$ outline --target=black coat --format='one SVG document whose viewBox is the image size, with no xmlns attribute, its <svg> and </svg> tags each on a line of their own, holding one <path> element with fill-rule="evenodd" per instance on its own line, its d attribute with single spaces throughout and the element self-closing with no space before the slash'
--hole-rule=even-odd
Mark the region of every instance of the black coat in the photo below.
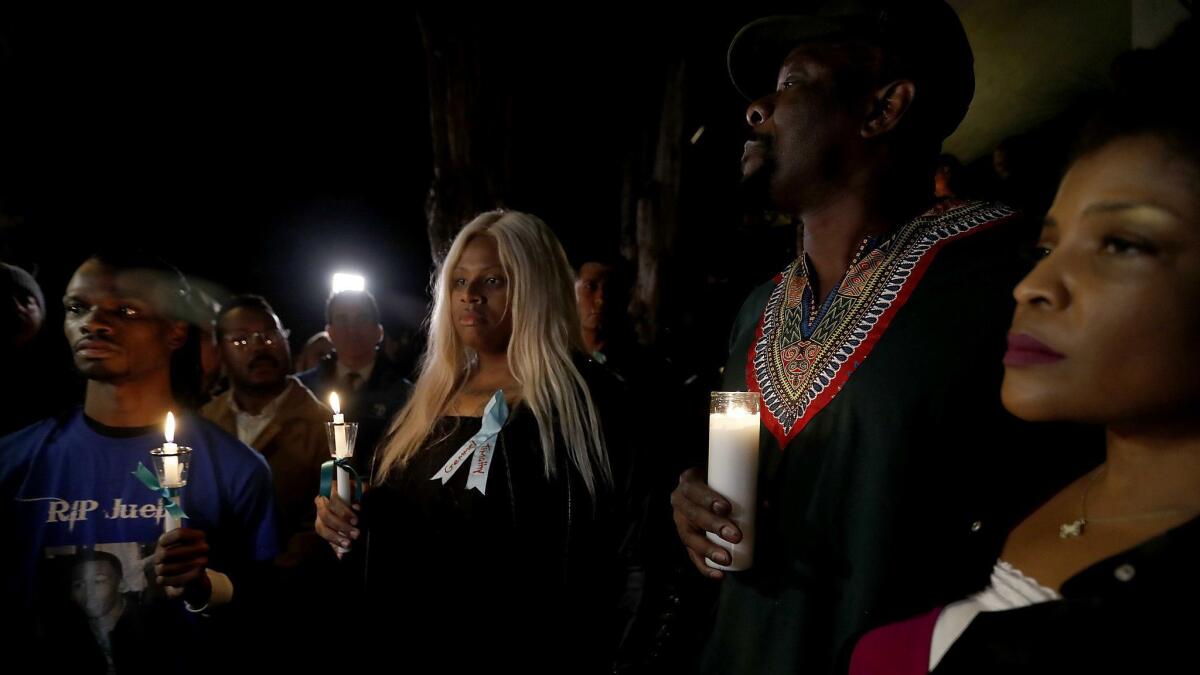
<svg viewBox="0 0 1200 675">
<path fill-rule="evenodd" d="M 629 417 L 619 412 L 618 385 L 593 364 L 580 363 L 602 418 L 614 480 L 591 497 L 578 470 L 559 452 L 553 477 L 546 477 L 537 423 L 528 406 L 517 405 L 499 436 L 484 495 L 465 489 L 469 467 L 464 467 L 446 484 L 430 479 L 454 452 L 480 428 L 479 418 L 443 418 L 417 458 L 364 496 L 361 524 L 363 533 L 345 565 L 352 577 L 346 587 L 360 590 L 360 615 L 371 616 L 365 641 L 368 651 L 396 647 L 412 672 L 461 672 L 514 668 L 519 672 L 605 672 L 610 668 L 628 619 L 629 578 L 639 570 L 636 547 L 644 504 L 636 485 Z"/>
<path fill-rule="evenodd" d="M 328 404 L 330 392 L 339 392 L 347 422 L 355 422 L 359 424 L 358 434 L 354 449 L 353 462 L 360 475 L 367 475 L 372 467 L 376 447 L 385 435 L 392 418 L 406 401 L 411 389 L 411 384 L 400 369 L 381 352 L 377 353 L 377 359 L 370 378 L 351 396 L 341 388 L 337 380 L 337 356 L 335 351 L 323 359 L 313 368 L 297 375 L 301 382 L 307 387 L 323 402 Z"/>
</svg>

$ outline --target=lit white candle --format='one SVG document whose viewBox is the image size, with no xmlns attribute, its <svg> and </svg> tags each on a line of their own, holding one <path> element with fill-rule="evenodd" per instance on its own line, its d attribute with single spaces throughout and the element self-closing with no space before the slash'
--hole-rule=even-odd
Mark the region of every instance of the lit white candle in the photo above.
<svg viewBox="0 0 1200 675">
<path fill-rule="evenodd" d="M 177 444 L 173 442 L 175 431 L 175 420 L 172 412 L 167 412 L 164 434 L 166 438 L 162 448 L 163 476 L 163 487 L 172 488 L 182 488 L 182 480 L 179 461 Z M 179 519 L 167 513 L 164 524 L 164 531 L 168 532 L 179 528 L 181 524 Z M 181 503 L 181 497 L 177 494 L 175 498 L 176 503 Z"/>
<path fill-rule="evenodd" d="M 730 565 L 720 565 L 706 559 L 708 565 L 715 568 L 734 571 L 748 569 L 753 562 L 755 509 L 759 459 L 759 437 L 760 421 L 758 413 L 731 407 L 728 411 L 710 413 L 708 482 L 712 489 L 724 496 L 732 506 L 730 517 L 742 532 L 742 541 L 733 544 L 710 532 L 707 536 L 711 541 L 731 551 L 732 561 Z"/>
<path fill-rule="evenodd" d="M 344 416 L 340 411 L 340 401 L 337 393 L 333 392 L 330 396 L 330 405 L 333 411 L 335 458 L 341 459 L 349 456 L 349 447 Z M 337 471 L 337 488 L 339 498 L 347 504 L 351 504 L 351 481 L 349 473 L 344 469 L 339 467 Z"/>
</svg>

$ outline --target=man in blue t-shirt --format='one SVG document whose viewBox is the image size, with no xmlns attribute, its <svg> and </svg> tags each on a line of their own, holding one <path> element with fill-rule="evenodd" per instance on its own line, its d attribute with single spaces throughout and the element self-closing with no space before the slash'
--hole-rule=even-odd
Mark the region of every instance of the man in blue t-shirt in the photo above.
<svg viewBox="0 0 1200 675">
<path fill-rule="evenodd" d="M 203 639 L 222 634 L 220 615 L 253 599 L 260 564 L 269 564 L 278 548 L 270 470 L 262 456 L 198 416 L 178 410 L 172 387 L 172 359 L 188 340 L 188 325 L 180 308 L 186 297 L 186 283 L 174 268 L 149 256 L 121 253 L 92 256 L 76 271 L 66 290 L 64 330 L 77 368 L 87 379 L 85 405 L 0 439 L 0 530 L 5 536 L 1 606 L 19 609 L 5 614 L 2 636 L 23 642 L 16 653 L 56 672 L 190 671 L 204 661 Z M 140 463 L 152 467 L 150 449 L 163 445 L 163 420 L 172 408 L 179 417 L 175 442 L 193 450 L 180 502 L 187 516 L 180 528 L 163 534 L 166 513 L 161 497 L 133 475 Z"/>
</svg>

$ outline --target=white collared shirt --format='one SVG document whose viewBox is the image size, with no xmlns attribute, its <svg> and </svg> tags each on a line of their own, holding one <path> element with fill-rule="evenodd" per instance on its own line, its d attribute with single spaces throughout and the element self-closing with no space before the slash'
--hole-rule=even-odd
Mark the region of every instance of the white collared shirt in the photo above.
<svg viewBox="0 0 1200 675">
<path fill-rule="evenodd" d="M 287 385 L 283 391 L 256 415 L 243 411 L 239 408 L 235 396 L 230 396 L 230 405 L 235 414 L 238 439 L 247 445 L 252 445 L 275 417 L 283 401 L 299 382 L 295 377 L 289 375 Z"/>
</svg>

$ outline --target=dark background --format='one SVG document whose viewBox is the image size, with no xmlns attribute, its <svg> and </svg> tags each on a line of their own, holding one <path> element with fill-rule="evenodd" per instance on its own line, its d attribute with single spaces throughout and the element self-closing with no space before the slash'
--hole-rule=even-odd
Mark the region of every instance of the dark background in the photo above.
<svg viewBox="0 0 1200 675">
<path fill-rule="evenodd" d="M 469 210 L 502 206 L 529 211 L 548 221 L 575 260 L 637 246 L 634 218 L 639 202 L 668 205 L 666 240 L 653 282 L 658 310 L 651 340 L 685 371 L 711 374 L 723 363 L 731 318 L 750 287 L 767 280 L 795 255 L 795 227 L 742 209 L 737 196 L 745 107 L 725 73 L 725 48 L 740 26 L 759 15 L 802 11 L 803 1 L 705 7 L 630 4 L 544 9 L 482 9 L 427 3 L 407 12 L 333 10 L 154 12 L 114 9 L 29 12 L 0 7 L 0 259 L 35 270 L 48 300 L 47 332 L 61 326 L 60 296 L 73 269 L 102 243 L 156 250 L 202 285 L 227 292 L 265 294 L 293 332 L 293 349 L 321 327 L 332 271 L 359 271 L 380 300 L 388 332 L 414 329 L 423 316 L 432 259 L 426 205 L 440 146 L 430 123 L 446 124 L 431 96 L 470 99 L 475 113 L 457 132 L 473 144 L 474 163 L 496 182 Z M 1053 191 L 1062 152 L 1079 120 L 1068 115 L 1053 119 L 1078 88 L 1102 82 L 1112 55 L 1130 46 L 1129 4 L 1115 0 L 1073 9 L 1025 0 L 1002 3 L 952 0 L 976 46 L 977 104 L 948 148 L 982 147 L 1025 131 L 1008 162 L 1029 167 L 1035 212 Z M 1077 24 L 1085 35 L 1106 36 L 1063 53 L 1061 42 L 1041 34 Z M 985 179 L 990 173 L 990 154 L 972 156 L 966 175 Z M 988 117 L 1012 108 L 1028 116 Z M 676 173 L 665 177 L 657 170 L 666 160 Z"/>
<path fill-rule="evenodd" d="M 273 302 L 298 343 L 323 325 L 321 310 L 333 270 L 360 270 L 394 322 L 416 323 L 426 293 L 431 261 L 423 208 L 432 173 L 426 55 L 416 14 L 350 14 L 187 16 L 108 13 L 95 15 L 7 16 L 0 27 L 3 109 L 0 127 L 0 257 L 36 271 L 51 307 L 47 327 L 58 326 L 58 299 L 72 270 L 100 243 L 148 247 L 175 263 L 189 275 L 229 291 L 262 293 Z M 507 133 L 511 167 L 503 205 L 539 214 L 558 232 L 571 254 L 618 248 L 630 166 L 651 164 L 665 84 L 670 77 L 682 77 L 685 100 L 681 225 L 663 304 L 672 309 L 663 336 L 679 334 L 683 352 L 717 359 L 738 297 L 754 282 L 768 279 L 792 254 L 791 231 L 745 231 L 734 194 L 745 127 L 744 105 L 724 75 L 724 47 L 751 12 L 733 9 L 652 16 L 625 9 L 606 12 L 472 12 L 460 25 L 485 54 L 485 86 L 503 91 L 506 105 L 495 112 Z M 747 252 L 766 240 L 772 253 L 747 268 Z M 424 10 L 434 23 L 456 30 L 453 13 Z M 689 138 L 700 125 L 706 129 L 695 145 Z"/>
</svg>

